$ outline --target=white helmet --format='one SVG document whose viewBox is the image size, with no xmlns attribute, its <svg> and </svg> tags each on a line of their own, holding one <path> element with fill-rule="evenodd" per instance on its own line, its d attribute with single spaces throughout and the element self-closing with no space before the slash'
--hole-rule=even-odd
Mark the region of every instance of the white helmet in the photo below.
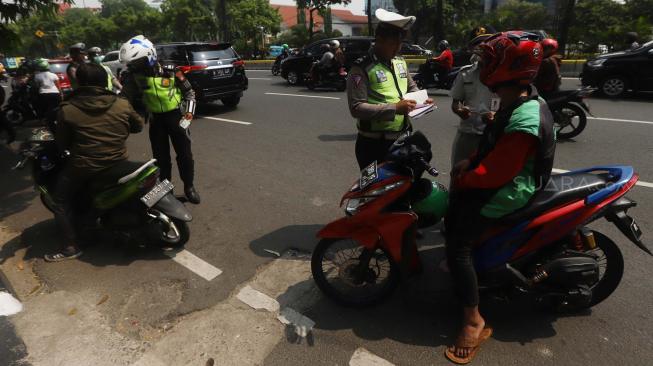
<svg viewBox="0 0 653 366">
<path fill-rule="evenodd" d="M 132 38 L 121 46 L 119 56 L 119 61 L 124 64 L 129 64 L 140 59 L 147 58 L 147 65 L 152 66 L 157 62 L 157 56 L 155 48 L 152 42 L 150 41 L 142 35 L 139 35 Z"/>
<path fill-rule="evenodd" d="M 330 45 L 332 49 L 336 49 L 340 47 L 340 42 L 337 40 L 332 40 L 329 42 L 329 46 Z"/>
</svg>

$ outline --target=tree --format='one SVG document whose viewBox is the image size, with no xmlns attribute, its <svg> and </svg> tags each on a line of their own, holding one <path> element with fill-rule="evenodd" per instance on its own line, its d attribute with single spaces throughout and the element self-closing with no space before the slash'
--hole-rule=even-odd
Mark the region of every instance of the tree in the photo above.
<svg viewBox="0 0 653 366">
<path fill-rule="evenodd" d="M 341 4 L 345 5 L 349 4 L 352 0 L 296 0 L 297 6 L 300 9 L 308 9 L 309 13 L 309 24 L 308 29 L 309 37 L 309 41 L 313 41 L 314 31 L 314 16 L 315 12 L 324 13 L 326 9 L 334 5 Z"/>
<path fill-rule="evenodd" d="M 271 7 L 267 0 L 241 0 L 229 3 L 228 12 L 236 21 L 231 31 L 235 38 L 241 42 L 241 48 L 243 41 L 246 45 L 250 40 L 257 49 L 263 32 L 274 34 L 279 33 L 281 17 L 276 9 Z"/>
<path fill-rule="evenodd" d="M 489 19 L 489 23 L 494 25 L 499 30 L 537 29 L 545 29 L 548 25 L 547 20 L 549 19 L 546 8 L 542 4 L 519 0 L 509 0 L 507 3 L 497 8 L 495 12 L 490 14 Z"/>
<path fill-rule="evenodd" d="M 165 23 L 169 28 L 169 38 L 173 41 L 190 41 L 209 40 L 216 39 L 216 34 L 218 29 L 216 20 L 210 10 L 206 5 L 194 0 L 164 0 L 161 5 L 162 17 Z"/>
<path fill-rule="evenodd" d="M 20 40 L 14 28 L 9 25 L 21 19 L 25 19 L 35 14 L 47 14 L 54 15 L 61 5 L 66 4 L 72 4 L 73 0 L 21 0 L 8 2 L 4 1 L 0 1 L 0 38 L 4 47 L 16 46 Z"/>
</svg>

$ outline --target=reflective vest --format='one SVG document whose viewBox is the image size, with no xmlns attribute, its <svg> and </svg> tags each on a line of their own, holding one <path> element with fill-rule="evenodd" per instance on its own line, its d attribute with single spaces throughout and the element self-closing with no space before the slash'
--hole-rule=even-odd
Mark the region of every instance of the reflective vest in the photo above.
<svg viewBox="0 0 653 366">
<path fill-rule="evenodd" d="M 395 103 L 399 102 L 408 90 L 408 68 L 407 64 L 403 58 L 394 58 L 392 61 L 392 70 L 383 63 L 378 61 L 370 66 L 364 68 L 367 73 L 369 85 L 368 92 L 368 103 L 373 104 L 382 104 Z M 401 131 L 405 128 L 405 116 L 400 114 L 396 114 L 393 120 L 386 120 L 358 121 L 358 130 L 371 132 L 384 131 L 396 132 Z"/>
<path fill-rule="evenodd" d="M 99 64 L 103 67 L 107 74 L 107 85 L 106 89 L 110 91 L 113 91 L 113 81 L 111 69 L 106 66 L 101 64 Z"/>
<path fill-rule="evenodd" d="M 180 90 L 175 84 L 175 78 L 173 74 L 168 77 L 159 76 L 152 77 L 137 75 L 137 81 L 143 92 L 142 99 L 143 103 L 150 113 L 163 113 L 171 111 L 179 107 L 182 100 L 182 95 Z"/>
</svg>

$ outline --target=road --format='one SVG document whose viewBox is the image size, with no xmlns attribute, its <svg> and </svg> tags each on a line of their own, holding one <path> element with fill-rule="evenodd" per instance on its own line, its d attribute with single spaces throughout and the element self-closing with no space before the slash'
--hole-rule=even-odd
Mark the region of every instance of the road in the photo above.
<svg viewBox="0 0 653 366">
<path fill-rule="evenodd" d="M 0 250 L 0 265 L 26 309 L 9 318 L 30 354 L 27 360 L 36 365 L 130 364 L 137 361 L 144 365 L 204 365 L 199 361 L 214 358 L 217 364 L 314 365 L 348 365 L 373 354 L 395 365 L 446 365 L 442 348 L 453 341 L 458 315 L 447 276 L 436 267 L 443 255 L 439 232 L 428 232 L 420 244 L 426 247 L 426 274 L 409 282 L 389 302 L 368 310 L 342 309 L 322 297 L 312 284 L 304 254 L 279 260 L 273 252 L 310 252 L 316 243 L 315 234 L 320 227 L 341 215 L 338 200 L 359 174 L 354 157 L 355 124 L 347 111 L 345 93 L 290 88 L 266 71 L 250 72 L 250 88 L 235 111 L 216 105 L 204 107 L 192 127 L 198 189 L 203 199 L 201 205 L 189 206 L 194 218 L 187 250 L 196 258 L 184 266 L 162 253 L 127 247 L 102 237 L 79 260 L 48 265 L 39 258 L 59 244 L 54 222 L 33 191 L 28 171 L 9 170 L 17 159 L 16 146 L 0 149 L 0 169 L 6 176 L 0 191 L 0 217 L 5 243 Z M 644 365 L 653 362 L 652 338 L 653 320 L 649 311 L 653 293 L 650 283 L 652 261 L 605 221 L 591 225 L 619 242 L 626 264 L 624 279 L 613 296 L 587 313 L 559 317 L 533 310 L 528 304 L 487 301 L 482 309 L 497 332 L 480 352 L 475 365 L 615 365 Z M 589 102 L 596 119 L 589 119 L 587 130 L 574 140 L 558 143 L 554 167 L 566 170 L 603 164 L 633 164 L 644 182 L 653 182 L 653 121 L 650 96 L 642 95 L 617 101 L 594 98 Z M 449 170 L 449 156 L 457 121 L 449 109 L 451 100 L 445 93 L 432 93 L 439 109 L 413 124 L 432 141 L 435 166 L 444 172 Z M 264 310 L 254 311 L 237 299 L 245 284 L 297 310 L 316 323 L 311 336 L 305 342 L 293 335 Z M 638 185 L 629 196 L 640 203 L 632 212 L 648 239 L 653 228 L 653 185 Z M 129 137 L 130 159 L 145 160 L 151 156 L 146 133 Z M 219 269 L 221 274 L 208 281 L 202 268 Z M 564 80 L 564 88 L 575 88 L 577 80 Z M 361 356 L 359 347 L 370 351 Z"/>
</svg>

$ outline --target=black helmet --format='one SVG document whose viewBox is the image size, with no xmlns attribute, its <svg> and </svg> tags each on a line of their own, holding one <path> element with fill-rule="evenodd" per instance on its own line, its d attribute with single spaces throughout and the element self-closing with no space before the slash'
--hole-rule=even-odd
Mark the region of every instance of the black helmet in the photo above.
<svg viewBox="0 0 653 366">
<path fill-rule="evenodd" d="M 449 48 L 450 48 L 449 42 L 446 40 L 442 40 L 438 43 L 437 50 L 441 52 Z"/>
<path fill-rule="evenodd" d="M 88 49 L 88 53 L 90 54 L 94 54 L 98 55 L 102 54 L 102 52 L 101 48 L 97 47 L 92 47 Z"/>
</svg>

